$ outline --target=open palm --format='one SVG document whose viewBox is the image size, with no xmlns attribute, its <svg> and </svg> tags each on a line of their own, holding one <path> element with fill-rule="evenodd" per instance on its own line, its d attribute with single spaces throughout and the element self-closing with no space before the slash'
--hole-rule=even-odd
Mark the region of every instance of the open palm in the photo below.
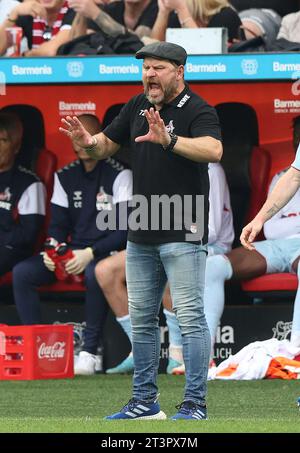
<svg viewBox="0 0 300 453">
<path fill-rule="evenodd" d="M 87 148 L 93 144 L 93 140 L 91 134 L 87 131 L 79 120 L 76 116 L 72 117 L 68 116 L 61 120 L 65 127 L 60 127 L 59 130 L 66 135 L 71 139 L 73 143 L 83 148 Z"/>
<path fill-rule="evenodd" d="M 170 141 L 170 138 L 165 126 L 164 122 L 161 118 L 158 111 L 156 111 L 151 107 L 149 111 L 145 110 L 145 116 L 148 122 L 149 128 L 148 133 L 143 136 L 136 137 L 135 142 L 143 142 L 148 141 L 154 143 L 158 143 L 164 145 L 168 145 Z"/>
</svg>

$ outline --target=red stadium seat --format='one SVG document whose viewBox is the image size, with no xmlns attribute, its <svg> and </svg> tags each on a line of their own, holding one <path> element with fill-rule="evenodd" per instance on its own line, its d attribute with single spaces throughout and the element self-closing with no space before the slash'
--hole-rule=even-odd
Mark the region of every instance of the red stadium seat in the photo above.
<svg viewBox="0 0 300 453">
<path fill-rule="evenodd" d="M 287 291 L 292 292 L 296 291 L 298 286 L 298 280 L 296 274 L 286 273 L 278 273 L 274 274 L 269 274 L 241 282 L 242 289 L 247 293 L 251 293 L 253 297 L 262 296 L 266 296 L 268 292 L 283 292 Z"/>
<path fill-rule="evenodd" d="M 285 296 L 287 292 L 293 292 L 297 291 L 298 281 L 296 274 L 286 273 L 277 273 L 275 274 L 269 274 L 241 282 L 241 288 L 252 297 L 265 297 L 276 294 L 278 296 Z M 250 171 L 252 190 L 249 209 L 247 216 L 247 222 L 251 221 L 257 213 L 265 200 L 267 195 L 268 183 L 268 177 L 269 171 L 261 172 L 261 168 L 264 167 L 270 169 L 271 164 L 269 154 L 266 150 L 255 148 L 253 152 L 251 160 Z M 261 233 L 258 237 L 259 241 L 263 239 L 263 234 Z"/>
<path fill-rule="evenodd" d="M 12 282 L 12 273 L 10 272 L 6 273 L 5 275 L 1 276 L 0 277 L 0 286 L 10 286 Z"/>
<path fill-rule="evenodd" d="M 57 281 L 52 284 L 48 285 L 45 285 L 39 288 L 40 293 L 41 292 L 54 292 L 58 293 L 71 292 L 81 292 L 85 291 L 85 287 L 84 282 L 82 283 L 78 283 L 61 281 Z"/>
<path fill-rule="evenodd" d="M 267 151 L 259 147 L 259 139 L 258 122 L 256 113 L 250 105 L 234 102 L 215 105 L 219 117 L 222 130 L 223 146 L 223 154 L 221 162 L 225 171 L 230 193 L 235 236 L 233 247 L 240 246 L 239 238 L 242 228 L 250 218 L 261 206 L 265 200 L 267 193 L 269 173 L 271 165 L 271 159 Z"/>
<path fill-rule="evenodd" d="M 45 240 L 49 222 L 50 218 L 50 203 L 53 191 L 54 175 L 57 168 L 57 156 L 51 151 L 45 148 L 40 151 L 36 163 L 35 170 L 37 174 L 41 180 L 45 185 L 47 193 L 46 204 L 46 216 L 43 229 L 41 232 L 35 247 L 35 252 L 39 252 Z"/>
<path fill-rule="evenodd" d="M 53 190 L 54 173 L 57 167 L 57 158 L 55 154 L 43 147 L 39 153 L 36 163 L 35 168 L 37 174 L 45 185 L 47 193 L 46 206 L 46 217 L 43 229 L 41 231 L 37 239 L 34 249 L 35 253 L 38 253 L 41 249 L 43 243 L 44 243 L 49 220 L 49 210 L 50 202 Z M 8 286 L 12 284 L 12 279 L 11 272 L 10 272 L 0 277 L 0 286 Z"/>
<path fill-rule="evenodd" d="M 271 167 L 271 158 L 269 153 L 264 149 L 260 147 L 256 146 L 252 149 L 249 166 L 249 170 L 251 190 L 249 204 L 246 217 L 246 223 L 250 222 L 254 217 L 262 206 L 265 201 L 267 197 L 268 191 L 268 186 L 269 174 Z"/>
</svg>

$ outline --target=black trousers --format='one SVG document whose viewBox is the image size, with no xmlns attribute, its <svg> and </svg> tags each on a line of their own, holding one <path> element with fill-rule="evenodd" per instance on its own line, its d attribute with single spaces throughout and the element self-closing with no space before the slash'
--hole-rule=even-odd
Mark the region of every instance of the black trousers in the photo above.
<svg viewBox="0 0 300 453">
<path fill-rule="evenodd" d="M 14 248 L 11 248 L 7 246 L 0 246 L 0 276 L 12 270 L 15 265 L 19 262 L 31 255 L 30 251 L 20 251 Z"/>
<path fill-rule="evenodd" d="M 14 268 L 13 275 L 13 288 L 15 301 L 21 322 L 27 325 L 37 324 L 41 323 L 40 302 L 39 294 L 37 288 L 40 286 L 52 283 L 56 280 L 55 274 L 47 269 L 43 262 L 41 254 L 30 258 L 20 263 Z M 83 350 L 95 354 L 101 337 L 103 332 L 103 328 L 108 310 L 108 305 L 101 289 L 96 279 L 94 270 L 97 261 L 93 260 L 86 268 L 84 273 L 86 290 L 85 297 L 85 316 L 86 326 L 84 334 L 84 341 Z"/>
</svg>

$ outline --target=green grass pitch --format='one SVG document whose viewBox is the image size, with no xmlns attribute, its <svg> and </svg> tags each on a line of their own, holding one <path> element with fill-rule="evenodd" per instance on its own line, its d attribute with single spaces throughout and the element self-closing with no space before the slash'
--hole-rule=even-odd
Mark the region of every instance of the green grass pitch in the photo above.
<svg viewBox="0 0 300 453">
<path fill-rule="evenodd" d="M 115 376 L 97 375 L 92 377 L 77 377 L 72 380 L 18 381 L 0 381 L 1 410 L 0 415 L 0 433 L 6 433 L 158 433 L 287 433 L 300 432 L 300 412 L 295 403 L 300 394 L 300 381 L 267 380 L 255 381 L 211 381 L 208 385 L 208 401 L 209 421 L 203 421 L 109 421 L 103 420 L 104 416 L 117 411 L 131 398 L 131 376 Z M 175 405 L 181 402 L 185 377 L 160 375 L 158 381 L 160 393 L 160 402 L 162 410 L 169 416 L 176 412 Z"/>
</svg>

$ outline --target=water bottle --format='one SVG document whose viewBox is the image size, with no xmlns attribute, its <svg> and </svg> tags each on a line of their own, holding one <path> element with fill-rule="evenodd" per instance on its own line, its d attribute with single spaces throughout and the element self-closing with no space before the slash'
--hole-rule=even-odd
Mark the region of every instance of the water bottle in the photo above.
<svg viewBox="0 0 300 453">
<path fill-rule="evenodd" d="M 58 242 L 55 238 L 51 237 L 48 237 L 45 242 L 44 245 L 44 249 L 49 257 L 50 258 L 55 262 L 56 254 L 56 247 L 58 246 Z"/>
</svg>

